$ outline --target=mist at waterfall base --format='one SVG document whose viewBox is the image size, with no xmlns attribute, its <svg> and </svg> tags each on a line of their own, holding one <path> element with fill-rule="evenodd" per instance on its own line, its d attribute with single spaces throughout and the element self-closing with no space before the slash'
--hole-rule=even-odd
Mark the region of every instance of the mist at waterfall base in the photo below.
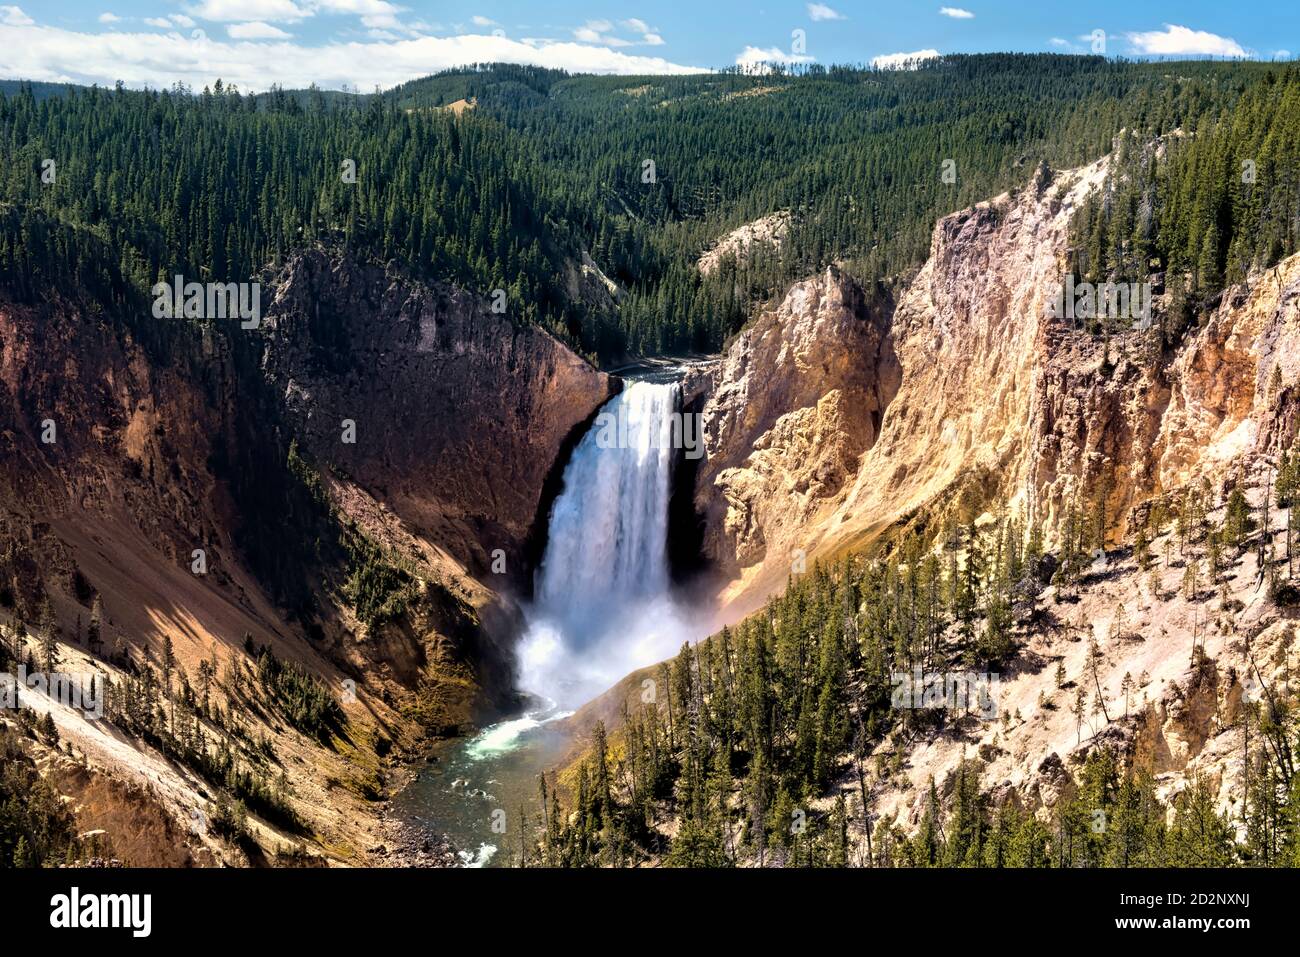
<svg viewBox="0 0 1300 957">
<path fill-rule="evenodd" d="M 635 381 L 605 406 L 566 464 L 562 489 L 549 515 L 547 547 L 535 580 L 534 599 L 525 610 L 525 629 L 517 647 L 517 686 L 535 697 L 526 710 L 485 728 L 470 738 L 446 742 L 436 757 L 392 803 L 393 818 L 450 838 L 464 867 L 505 866 L 517 860 L 521 822 L 518 813 L 536 814 L 539 774 L 553 770 L 572 748 L 562 718 L 636 669 L 675 655 L 683 641 L 699 639 L 707 630 L 707 617 L 693 616 L 673 598 L 667 556 L 668 517 L 674 452 L 673 419 L 681 398 L 675 381 Z"/>
<path fill-rule="evenodd" d="M 551 511 L 546 550 L 536 578 L 534 601 L 526 611 L 527 629 L 517 648 L 519 687 L 564 709 L 576 707 L 604 691 L 632 671 L 674 655 L 684 641 L 694 639 L 688 615 L 673 598 L 667 556 L 668 521 L 673 463 L 681 437 L 679 413 L 680 391 L 678 384 L 638 381 L 607 403 L 572 455 L 563 475 L 563 488 Z"/>
</svg>

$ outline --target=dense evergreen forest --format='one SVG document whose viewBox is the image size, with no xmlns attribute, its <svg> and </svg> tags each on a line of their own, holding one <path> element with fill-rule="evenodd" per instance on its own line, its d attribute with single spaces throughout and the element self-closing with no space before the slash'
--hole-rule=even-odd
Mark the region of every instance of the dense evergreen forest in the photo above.
<svg viewBox="0 0 1300 957">
<path fill-rule="evenodd" d="M 1173 299 L 1163 329 L 1166 340 L 1175 339 L 1192 319 L 1228 286 L 1243 281 L 1252 269 L 1270 266 L 1296 250 L 1300 217 L 1300 71 L 1290 68 L 1279 74 L 1269 73 L 1245 91 L 1229 115 L 1219 122 L 1178 129 L 1157 141 L 1134 129 L 1118 138 L 1112 170 L 1104 190 L 1089 199 L 1073 224 L 1074 267 L 1080 278 L 1095 282 L 1165 280 Z"/>
<path fill-rule="evenodd" d="M 1295 87 L 1294 72 L 1250 63 L 1133 64 L 1088 57 L 1009 55 L 949 56 L 912 72 L 819 67 L 797 74 L 614 78 L 499 65 L 450 72 L 370 95 L 307 90 L 250 95 L 217 82 L 200 92 L 30 88 L 0 90 L 0 198 L 8 207 L 0 236 L 0 270 L 19 288 L 39 289 L 54 223 L 91 230 L 119 258 L 121 273 L 141 289 L 175 273 L 227 282 L 257 277 L 296 247 L 320 241 L 402 264 L 419 277 L 458 283 L 479 292 L 506 289 L 511 316 L 546 325 L 588 355 L 608 360 L 628 354 L 716 350 L 743 322 L 754 304 L 833 259 L 867 282 L 901 278 L 924 259 L 934 218 L 1027 181 L 1036 163 L 1075 166 L 1106 153 L 1121 127 L 1148 139 L 1180 129 L 1197 145 L 1171 175 L 1200 198 L 1206 176 L 1228 190 L 1225 154 L 1201 130 L 1232 138 L 1243 151 L 1285 105 L 1274 93 Z M 792 214 L 791 233 L 781 250 L 729 263 L 705 280 L 692 266 L 699 254 L 731 227 L 778 210 Z M 628 292 L 617 310 L 573 295 L 566 278 L 584 250 Z M 1213 210 L 1228 232 L 1216 238 L 1214 258 L 1228 257 L 1232 237 L 1263 217 L 1283 222 L 1273 202 L 1244 204 L 1227 223 L 1223 200 Z M 1201 242 L 1199 209 L 1181 213 L 1169 246 Z M 1294 236 L 1269 230 L 1268 248 L 1294 249 Z M 59 259 L 83 264 L 90 255 L 62 247 Z M 1247 90 L 1250 107 L 1219 123 Z M 1260 184 L 1273 184 L 1268 158 L 1260 155 Z M 473 108 L 444 109 L 460 99 Z"/>
<path fill-rule="evenodd" d="M 980 702 L 970 699 L 967 710 L 898 708 L 891 697 L 896 673 L 1002 670 L 1033 633 L 1069 634 L 1061 616 L 1072 592 L 1088 585 L 1092 552 L 1101 540 L 1097 516 L 1072 507 L 1061 519 L 1062 549 L 1052 556 L 1011 517 L 985 526 L 948 524 L 935 551 L 914 534 L 887 557 L 854 557 L 792 577 L 785 592 L 747 620 L 681 652 L 654 672 L 655 701 L 624 708 L 616 732 L 598 722 L 587 755 L 565 773 L 539 778 L 540 803 L 523 815 L 527 839 L 514 854 L 526 866 L 625 866 L 657 860 L 672 866 L 824 866 L 1125 867 L 1300 866 L 1300 776 L 1295 775 L 1295 713 L 1283 697 L 1267 694 L 1243 711 L 1250 788 L 1238 814 L 1219 813 L 1210 783 L 1197 778 L 1168 805 L 1157 796 L 1153 775 L 1097 735 L 1121 715 L 1105 716 L 1086 674 L 1056 673 L 1055 687 L 1040 709 L 1070 709 L 1081 740 L 1096 740 L 1047 823 L 981 777 L 975 753 L 958 767 L 950 794 L 941 798 L 932 777 L 925 812 L 914 834 L 893 816 L 869 814 L 874 799 L 904 767 L 900 740 L 944 727 L 959 736 L 962 723 L 979 720 Z M 1269 484 L 1276 498 L 1253 510 L 1239 485 L 1217 503 L 1207 484 L 1157 501 L 1135 531 L 1131 548 L 1115 555 L 1144 574 L 1182 567 L 1184 587 L 1212 595 L 1246 553 L 1257 552 L 1274 596 L 1294 587 L 1290 510 L 1296 503 L 1296 464 L 1288 455 Z M 1195 648 L 1189 688 L 1212 682 L 1216 663 Z M 1274 507 L 1287 510 L 1281 526 L 1267 518 Z M 1094 638 L 1086 662 L 1099 659 Z"/>
</svg>

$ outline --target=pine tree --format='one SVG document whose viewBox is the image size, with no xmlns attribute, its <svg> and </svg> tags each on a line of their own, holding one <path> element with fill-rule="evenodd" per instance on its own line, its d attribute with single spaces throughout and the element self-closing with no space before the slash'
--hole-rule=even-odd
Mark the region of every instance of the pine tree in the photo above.
<svg viewBox="0 0 1300 957">
<path fill-rule="evenodd" d="M 60 655 L 57 638 L 58 632 L 58 625 L 48 595 L 43 595 L 41 602 L 39 616 L 40 640 L 40 652 L 43 671 L 48 675 L 54 674 L 60 661 Z"/>
</svg>

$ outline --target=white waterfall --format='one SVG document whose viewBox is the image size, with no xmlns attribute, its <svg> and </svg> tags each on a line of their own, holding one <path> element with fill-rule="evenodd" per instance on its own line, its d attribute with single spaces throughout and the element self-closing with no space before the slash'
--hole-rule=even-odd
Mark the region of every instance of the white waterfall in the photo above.
<svg viewBox="0 0 1300 957">
<path fill-rule="evenodd" d="M 679 441 L 679 386 L 636 381 L 606 405 L 575 450 L 565 470 L 563 488 L 550 513 L 546 551 L 537 577 L 533 607 L 528 611 L 528 629 L 518 649 L 520 686 L 566 707 L 579 705 L 633 670 L 675 654 L 683 639 L 685 624 L 670 596 L 667 552 L 668 512 L 675 441 Z"/>
</svg>

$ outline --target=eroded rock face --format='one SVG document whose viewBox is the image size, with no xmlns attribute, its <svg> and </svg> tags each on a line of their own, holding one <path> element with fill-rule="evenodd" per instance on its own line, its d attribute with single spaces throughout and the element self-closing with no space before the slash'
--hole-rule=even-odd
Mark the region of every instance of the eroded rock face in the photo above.
<svg viewBox="0 0 1300 957">
<path fill-rule="evenodd" d="M 228 357 L 209 339 L 176 348 L 175 362 L 157 365 L 132 334 L 85 303 L 55 298 L 35 304 L 16 304 L 0 296 L 0 544 L 40 557 L 33 573 L 48 579 L 56 617 L 72 617 L 75 604 L 63 602 L 57 577 L 71 574 L 81 542 L 102 539 L 96 555 L 137 546 L 121 540 L 128 532 L 148 544 L 148 562 L 169 566 L 139 585 L 137 600 L 152 607 L 167 607 L 165 580 L 170 573 L 193 580 L 188 571 L 191 549 L 202 546 L 211 556 L 206 583 L 239 587 L 230 517 L 234 506 L 226 487 L 213 477 L 208 466 L 220 439 L 230 398 Z M 133 610 L 130 623 L 149 635 L 149 619 Z M 16 612 L 34 622 L 36 609 L 19 601 Z M 20 597 L 38 582 L 23 574 L 18 589 Z"/>
<path fill-rule="evenodd" d="M 1292 445 L 1300 425 L 1300 256 L 1294 256 L 1226 291 L 1170 348 L 1155 348 L 1151 332 L 1118 330 L 1108 341 L 1053 316 L 1050 307 L 1067 270 L 1070 216 L 1104 180 L 1107 163 L 1036 178 L 1028 187 L 941 219 L 934 230 L 930 258 L 900 296 L 892 317 L 873 334 L 854 336 L 830 275 L 797 284 L 779 308 L 760 315 L 723 358 L 706 407 L 707 464 L 695 493 L 708 522 L 706 542 L 731 581 L 721 598 L 724 619 L 737 617 L 783 585 L 796 547 L 813 559 L 860 546 L 919 517 L 972 519 L 1003 513 L 1040 526 L 1051 549 L 1066 508 L 1091 511 L 1103 500 L 1108 544 L 1131 540 L 1131 519 L 1152 498 L 1207 479 L 1220 494 L 1213 521 L 1223 521 L 1222 489 L 1238 483 L 1257 514 L 1269 492 L 1273 456 Z M 1155 774 L 1166 798 L 1199 776 L 1215 787 L 1221 809 L 1240 799 L 1242 737 L 1231 717 L 1243 693 L 1239 677 L 1294 643 L 1293 628 L 1261 594 L 1265 575 L 1253 554 L 1240 555 L 1227 586 L 1238 613 L 1214 616 L 1202 597 L 1180 594 L 1182 564 L 1145 571 L 1121 553 L 1074 604 L 1051 605 L 1060 627 L 1032 633 L 1001 684 L 1000 720 L 969 736 L 939 733 L 904 743 L 905 769 L 877 800 L 876 809 L 914 827 L 920 819 L 930 778 L 943 783 L 975 752 L 987 763 L 986 778 L 1043 816 L 1068 793 L 1066 766 L 1075 767 L 1094 748 L 1105 744 Z M 1104 656 L 1089 694 L 1104 700 L 1104 711 L 1076 723 L 1049 664 L 1059 660 L 1072 678 L 1085 674 L 1090 635 Z M 1196 641 L 1211 664 L 1194 666 L 1187 653 Z M 1167 549 L 1174 534 L 1168 522 L 1152 548 Z M 1153 308 L 1159 322 L 1169 303 L 1158 293 Z M 1273 516 L 1273 534 L 1282 535 L 1283 519 Z M 1252 657 L 1240 635 L 1253 634 Z"/>
<path fill-rule="evenodd" d="M 244 561 L 236 533 L 242 519 L 236 498 L 213 466 L 239 417 L 253 418 L 247 390 L 238 389 L 226 339 L 187 325 L 164 331 L 171 341 L 166 352 L 146 346 L 121 316 L 106 315 L 102 303 L 53 296 L 34 304 L 17 304 L 0 295 L 0 556 L 1 626 L 13 642 L 16 622 L 51 630 L 59 643 L 60 669 L 120 682 L 169 651 L 178 670 L 196 677 L 202 661 L 221 661 L 224 667 L 251 668 L 243 649 L 245 637 L 336 688 L 347 673 L 305 635 L 301 624 L 276 604 Z M 83 829 L 100 828 L 138 864 L 177 864 L 163 840 L 135 840 L 144 813 L 154 834 L 186 834 L 194 808 L 204 808 L 212 793 L 200 779 L 106 721 L 83 721 L 74 711 L 51 709 L 61 740 L 72 742 L 83 762 L 74 780 L 48 765 L 45 776 L 79 807 L 87 788 L 96 790 L 94 817 L 77 819 Z M 345 760 L 262 715 L 246 714 L 249 732 L 274 743 L 299 801 L 297 809 L 316 832 L 339 844 L 361 830 L 369 810 L 345 797 L 327 805 L 323 798 L 326 776 L 349 774 Z M 349 712 L 359 734 L 380 725 L 400 730 L 402 718 L 379 698 L 372 682 Z M 110 781 L 149 791 L 146 809 L 124 817 L 120 809 L 141 799 L 103 791 Z M 203 836 L 191 842 L 201 860 L 230 862 L 232 854 Z M 323 603 L 319 614 L 326 631 L 342 627 Z M 102 614 L 98 642 L 92 642 L 88 626 L 97 610 Z M 224 708 L 242 708 L 213 689 L 213 700 Z M 194 572 L 194 549 L 203 551 L 206 570 Z"/>
<path fill-rule="evenodd" d="M 855 282 L 832 267 L 820 276 L 794 285 L 779 305 L 763 312 L 735 341 L 712 374 L 715 380 L 702 412 L 706 456 L 696 484 L 697 509 L 706 516 L 705 552 L 727 573 L 738 576 L 757 566 L 787 567 L 805 529 L 816 524 L 855 476 L 861 454 L 876 442 L 884 412 L 897 388 L 899 370 L 887 340 L 890 306 L 883 297 L 869 298 Z"/>
<path fill-rule="evenodd" d="M 793 549 L 812 556 L 864 543 L 903 516 L 971 480 L 1005 487 L 1006 498 L 1032 459 L 1027 424 L 1039 397 L 1048 300 L 1059 284 L 1070 214 L 1102 178 L 1106 167 L 1101 163 L 1012 197 L 1006 195 L 941 219 L 934 230 L 930 257 L 897 302 L 897 308 L 858 329 L 844 320 L 855 313 L 844 282 L 832 274 L 794 286 L 779 309 L 759 317 L 728 353 L 705 414 L 711 464 L 697 493 L 703 506 L 713 484 L 726 496 L 727 511 L 711 513 L 708 539 L 720 567 L 734 578 L 722 601 L 746 609 L 783 582 Z"/>
<path fill-rule="evenodd" d="M 352 678 L 356 694 L 342 704 L 359 750 L 345 755 L 323 748 L 263 712 L 247 715 L 248 734 L 273 741 L 289 772 L 297 809 L 329 846 L 359 848 L 375 808 L 357 796 L 374 786 L 364 770 L 383 748 L 416 747 L 428 732 L 455 733 L 513 697 L 509 642 L 517 631 L 517 610 L 478 562 L 495 547 L 516 556 L 539 510 L 544 486 L 567 438 L 607 398 L 610 382 L 547 333 L 515 327 L 460 290 L 421 288 L 354 261 L 308 251 L 294 258 L 271 286 L 259 333 L 188 322 L 157 331 L 87 299 L 20 303 L 0 291 L 0 622 L 12 641 L 14 621 L 44 625 L 47 606 L 66 667 L 124 679 L 128 661 L 159 661 L 165 642 L 187 676 L 214 659 L 252 675 L 262 646 L 335 688 Z M 181 829 L 203 800 L 197 780 L 98 723 L 72 718 L 58 729 L 97 768 L 156 787 Z M 346 586 L 355 569 L 332 543 L 346 526 L 410 576 L 400 608 L 363 622 Z M 275 553 L 285 574 L 307 582 L 307 600 L 288 608 L 254 566 L 247 542 L 304 527 L 320 536 L 315 552 Z M 337 521 L 274 510 L 299 488 L 283 458 L 293 436 L 312 466 Z M 102 601 L 102 646 L 89 647 L 86 625 Z M 356 444 L 342 442 L 345 418 L 355 424 Z M 205 552 L 206 572 L 192 570 L 195 548 Z"/>
<path fill-rule="evenodd" d="M 1023 507 L 1050 532 L 1072 499 L 1088 507 L 1104 494 L 1110 543 L 1126 538 L 1134 508 L 1151 498 L 1209 477 L 1215 483 L 1240 470 L 1243 456 L 1277 452 L 1290 443 L 1297 429 L 1294 381 L 1300 374 L 1300 308 L 1300 257 L 1292 257 L 1226 291 L 1220 301 L 1167 357 L 1152 354 L 1149 343 L 1134 333 L 1117 337 L 1107 349 L 1097 338 L 1054 326 L 1049 328 L 1037 378 L 1040 387 L 1026 426 L 1032 442 L 1026 470 L 1013 472 L 1004 497 L 1014 507 Z"/>
<path fill-rule="evenodd" d="M 283 391 L 286 406 L 311 454 L 356 481 L 422 535 L 437 543 L 477 574 L 489 570 L 493 549 L 503 549 L 516 566 L 539 511 L 544 485 L 572 431 L 581 427 L 611 394 L 612 382 L 539 327 L 513 324 L 507 316 L 492 314 L 486 302 L 452 287 L 429 288 L 392 277 L 379 267 L 308 251 L 287 264 L 263 321 L 270 339 L 266 370 Z M 344 442 L 345 419 L 355 423 L 355 443 Z"/>
<path fill-rule="evenodd" d="M 1245 452 L 1277 452 L 1290 443 L 1295 434 L 1295 387 L 1300 375 L 1300 255 L 1295 255 L 1251 276 L 1247 282 L 1226 290 L 1217 308 L 1189 338 L 1168 369 L 1172 392 L 1161 419 L 1156 453 L 1160 486 L 1175 487 L 1206 471 L 1222 468 Z"/>
<path fill-rule="evenodd" d="M 1050 312 L 1066 275 L 1070 217 L 1104 181 L 1109 162 L 1102 160 L 1080 170 L 1037 174 L 1025 188 L 945 217 L 935 227 L 929 259 L 900 296 L 896 308 L 855 327 L 852 284 L 832 273 L 794 285 L 779 307 L 762 313 L 732 346 L 721 363 L 704 414 L 709 463 L 700 471 L 696 505 L 706 519 L 705 548 L 730 581 L 720 600 L 727 618 L 749 609 L 783 584 L 794 551 L 813 557 L 864 545 L 911 516 L 938 509 L 965 521 L 1000 510 L 1042 527 L 1050 544 L 1066 508 L 1091 514 L 1103 499 L 1110 543 L 1126 535 L 1132 509 L 1150 497 L 1229 466 L 1243 452 L 1275 450 L 1297 431 L 1300 352 L 1296 319 L 1300 290 L 1300 257 L 1293 257 L 1225 294 L 1215 310 L 1183 337 L 1171 355 L 1152 349 L 1150 333 L 1119 330 L 1107 342 Z M 1282 388 L 1272 385 L 1273 366 L 1281 368 Z M 1166 303 L 1156 295 L 1157 318 Z"/>
<path fill-rule="evenodd" d="M 1103 360 L 1100 354 L 1053 363 L 1072 350 L 1081 332 L 1064 329 L 1050 317 L 1050 308 L 1064 275 L 1070 216 L 1105 176 L 1105 161 L 1080 170 L 1037 180 L 1034 185 L 940 219 L 934 231 L 930 258 L 900 298 L 891 338 L 903 373 L 898 395 L 885 416 L 880 440 L 865 457 L 852 491 L 838 511 L 836 536 L 860 541 L 912 511 L 943 501 L 958 501 L 964 521 L 997 507 L 1032 511 L 1035 518 L 1047 519 L 1042 486 L 1056 480 L 1058 468 L 1041 463 L 1043 456 L 1067 457 L 1071 449 L 1054 448 L 1068 441 L 1088 445 L 1086 429 L 1048 438 L 1062 427 L 1063 413 L 1077 409 L 1089 426 L 1096 421 L 1094 410 L 1106 404 L 1081 386 L 1080 377 Z M 1106 441 L 1125 441 L 1114 429 L 1105 432 Z"/>
</svg>

